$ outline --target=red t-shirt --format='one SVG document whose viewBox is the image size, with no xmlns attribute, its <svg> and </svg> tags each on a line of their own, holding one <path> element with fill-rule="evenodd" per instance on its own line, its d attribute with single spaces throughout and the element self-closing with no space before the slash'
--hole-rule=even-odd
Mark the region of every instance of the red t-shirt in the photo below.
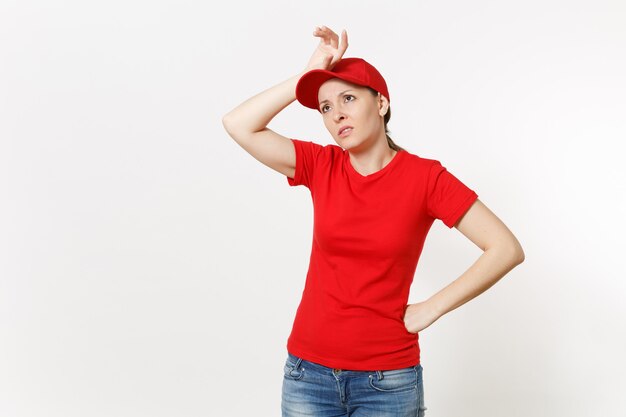
<svg viewBox="0 0 626 417">
<path fill-rule="evenodd" d="M 296 162 L 294 178 L 286 177 L 290 186 L 304 185 L 310 190 L 314 210 L 312 249 L 306 281 L 287 344 L 287 351 L 306 360 L 329 367 L 350 370 L 389 370 L 413 366 L 420 363 L 419 335 L 406 330 L 403 318 L 413 278 L 426 236 L 435 219 L 440 219 L 451 229 L 477 198 L 477 194 L 449 172 L 436 160 L 423 158 L 401 149 L 383 169 L 366 176 L 359 174 L 351 164 L 348 152 L 336 145 L 321 145 L 313 142 L 291 139 L 295 146 Z"/>
</svg>

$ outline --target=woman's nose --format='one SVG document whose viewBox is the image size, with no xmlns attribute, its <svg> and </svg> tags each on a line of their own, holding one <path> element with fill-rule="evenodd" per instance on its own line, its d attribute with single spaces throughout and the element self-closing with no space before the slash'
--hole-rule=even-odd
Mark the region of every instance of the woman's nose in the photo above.
<svg viewBox="0 0 626 417">
<path fill-rule="evenodd" d="M 337 122 L 338 121 L 345 119 L 345 115 L 340 111 L 339 111 L 335 113 L 334 118 Z"/>
</svg>

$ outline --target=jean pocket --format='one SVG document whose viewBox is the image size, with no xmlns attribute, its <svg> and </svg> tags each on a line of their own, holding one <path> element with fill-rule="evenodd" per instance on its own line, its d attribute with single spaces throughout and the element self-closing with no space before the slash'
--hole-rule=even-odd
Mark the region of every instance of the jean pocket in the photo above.
<svg viewBox="0 0 626 417">
<path fill-rule="evenodd" d="M 298 364 L 299 361 L 298 358 L 291 355 L 288 355 L 284 365 L 284 377 L 288 379 L 295 380 L 300 380 L 304 375 L 304 369 L 301 364 L 302 363 Z"/>
<path fill-rule="evenodd" d="M 415 367 L 409 367 L 401 369 L 381 371 L 382 377 L 380 379 L 378 373 L 370 374 L 369 377 L 369 384 L 374 390 L 384 392 L 402 392 L 416 390 L 417 386 L 417 373 Z"/>
</svg>

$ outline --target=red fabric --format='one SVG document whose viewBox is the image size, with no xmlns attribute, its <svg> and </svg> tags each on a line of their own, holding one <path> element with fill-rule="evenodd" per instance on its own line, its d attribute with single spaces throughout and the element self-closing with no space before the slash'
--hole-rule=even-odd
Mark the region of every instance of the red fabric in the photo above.
<svg viewBox="0 0 626 417">
<path fill-rule="evenodd" d="M 316 110 L 321 113 L 318 100 L 318 92 L 321 85 L 329 79 L 334 78 L 338 78 L 358 85 L 367 86 L 372 88 L 383 95 L 390 101 L 390 96 L 386 82 L 378 70 L 368 62 L 361 58 L 352 57 L 350 58 L 343 58 L 336 63 L 332 70 L 317 69 L 309 71 L 300 77 L 295 90 L 297 100 L 303 105 Z"/>
<path fill-rule="evenodd" d="M 359 175 L 350 162 L 348 152 L 336 145 L 321 145 L 313 142 L 292 139 L 296 154 L 295 178 L 286 177 L 290 186 L 305 185 L 310 191 L 314 207 L 313 236 L 309 267 L 302 296 L 287 344 L 287 351 L 302 358 L 328 367 L 353 370 L 386 370 L 407 367 L 420 363 L 419 336 L 406 330 L 403 319 L 410 288 L 426 236 L 435 219 L 441 220 L 450 229 L 479 196 L 453 175 L 436 160 L 423 158 L 402 150 L 382 169 L 366 176 Z"/>
</svg>

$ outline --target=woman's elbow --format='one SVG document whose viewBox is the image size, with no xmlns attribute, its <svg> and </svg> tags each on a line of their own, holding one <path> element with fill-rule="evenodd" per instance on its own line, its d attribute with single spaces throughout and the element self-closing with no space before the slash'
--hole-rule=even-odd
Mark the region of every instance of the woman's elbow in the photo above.
<svg viewBox="0 0 626 417">
<path fill-rule="evenodd" d="M 523 249 L 520 243 L 515 239 L 503 241 L 498 244 L 492 245 L 485 250 L 493 251 L 501 259 L 512 265 L 513 267 L 522 263 L 525 259 L 525 254 Z"/>
<path fill-rule="evenodd" d="M 229 131 L 229 126 L 233 125 L 235 123 L 232 121 L 232 117 L 231 113 L 226 113 L 228 114 L 223 115 L 222 120 L 222 124 L 225 129 L 225 130 Z"/>
<path fill-rule="evenodd" d="M 518 265 L 524 262 L 525 258 L 525 254 L 523 250 L 520 249 L 520 251 L 516 253 L 515 262 L 516 265 Z"/>
<path fill-rule="evenodd" d="M 516 261 L 517 260 L 518 264 L 521 264 L 525 259 L 525 254 L 520 242 L 519 241 L 514 235 L 513 237 L 513 242 L 512 244 L 514 249 L 515 257 Z"/>
<path fill-rule="evenodd" d="M 525 254 L 523 249 L 521 245 L 517 239 L 514 239 L 514 241 L 508 245 L 507 253 L 509 253 L 513 263 L 516 265 L 523 263 L 525 259 Z"/>
</svg>

